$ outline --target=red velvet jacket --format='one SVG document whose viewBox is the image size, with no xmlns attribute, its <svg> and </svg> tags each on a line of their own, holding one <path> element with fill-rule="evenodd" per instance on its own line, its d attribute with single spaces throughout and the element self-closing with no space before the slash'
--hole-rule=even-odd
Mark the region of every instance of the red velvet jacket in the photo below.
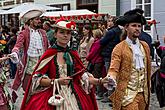
<svg viewBox="0 0 165 110">
<path fill-rule="evenodd" d="M 16 44 L 15 45 L 13 49 L 12 48 L 12 52 L 15 52 L 19 54 L 20 50 L 23 49 L 22 58 L 19 59 L 21 59 L 21 63 L 18 64 L 17 70 L 14 82 L 12 88 L 15 90 L 17 90 L 21 83 L 21 78 L 22 80 L 23 75 L 27 62 L 27 51 L 29 47 L 30 39 L 30 32 L 29 28 L 25 28 L 25 30 L 21 31 L 17 38 Z M 43 41 L 43 46 L 44 50 L 47 50 L 48 46 L 48 42 L 47 38 L 46 33 L 44 30 L 40 29 L 39 30 L 40 34 L 41 33 Z"/>
</svg>

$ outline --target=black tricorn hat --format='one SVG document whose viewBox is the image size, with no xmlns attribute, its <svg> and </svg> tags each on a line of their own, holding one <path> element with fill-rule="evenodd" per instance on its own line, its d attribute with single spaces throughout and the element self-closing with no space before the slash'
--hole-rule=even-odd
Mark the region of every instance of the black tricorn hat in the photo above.
<svg viewBox="0 0 165 110">
<path fill-rule="evenodd" d="M 117 24 L 123 26 L 127 25 L 126 24 L 135 22 L 136 23 L 142 23 L 140 24 L 145 25 L 146 24 L 146 20 L 144 16 L 143 15 L 144 11 L 143 10 L 139 8 L 134 8 L 136 9 L 130 10 L 124 13 L 124 16 L 120 16 L 116 21 Z"/>
</svg>

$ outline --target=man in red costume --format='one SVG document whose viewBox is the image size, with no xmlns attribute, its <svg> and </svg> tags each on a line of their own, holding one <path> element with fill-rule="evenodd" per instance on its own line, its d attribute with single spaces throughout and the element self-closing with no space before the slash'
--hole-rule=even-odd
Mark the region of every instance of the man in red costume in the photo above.
<svg viewBox="0 0 165 110">
<path fill-rule="evenodd" d="M 29 25 L 25 27 L 25 29 L 20 32 L 17 38 L 16 44 L 12 50 L 12 53 L 8 55 L 14 63 L 18 63 L 18 65 L 16 75 L 12 88 L 17 91 L 21 84 L 25 92 L 27 85 L 27 83 L 39 59 L 44 52 L 48 47 L 48 42 L 47 38 L 46 33 L 43 29 L 40 29 L 41 21 L 39 16 L 44 12 L 41 10 L 32 10 L 21 14 L 21 19 L 26 20 L 26 23 Z M 22 52 L 20 55 L 20 51 Z M 24 51 L 21 51 L 22 50 Z"/>
</svg>

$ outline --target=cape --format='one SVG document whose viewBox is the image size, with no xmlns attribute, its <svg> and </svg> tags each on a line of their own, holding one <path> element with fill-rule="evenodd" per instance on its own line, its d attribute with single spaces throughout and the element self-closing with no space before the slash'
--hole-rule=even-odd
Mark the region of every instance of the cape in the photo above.
<svg viewBox="0 0 165 110">
<path fill-rule="evenodd" d="M 72 85 L 74 85 L 74 89 L 77 94 L 79 102 L 80 102 L 81 108 L 80 110 L 98 110 L 97 104 L 94 93 L 94 89 L 93 88 L 90 94 L 86 94 L 85 92 L 80 85 L 74 84 Z M 49 48 L 43 55 L 40 59 L 35 68 L 33 74 L 32 72 L 32 76 L 29 81 L 28 84 L 27 90 L 26 90 L 20 110 L 28 110 L 26 109 L 27 99 L 29 94 L 29 90 L 31 86 L 32 82 L 32 78 L 35 73 L 36 75 L 36 71 L 41 63 L 41 62 L 47 58 L 48 58 L 57 54 L 57 49 L 51 48 Z M 52 86 L 50 89 L 43 91 L 39 93 L 33 94 L 35 95 L 30 96 L 30 98 L 39 97 L 37 98 L 38 102 L 37 100 L 38 105 L 36 106 L 35 110 L 40 110 L 42 105 L 43 104 L 47 104 L 43 107 L 48 106 L 49 106 L 48 109 L 44 108 L 41 109 L 50 110 L 54 110 L 55 107 L 50 107 L 45 100 L 47 100 L 53 95 L 51 94 L 53 89 Z M 76 64 L 75 64 L 77 68 L 75 71 L 75 74 L 78 70 L 79 71 L 84 68 L 84 67 L 81 61 L 77 52 L 77 51 L 70 50 L 70 54 L 73 55 L 74 59 L 72 60 L 76 60 Z M 84 73 L 82 72 L 78 74 L 82 75 Z M 44 98 L 44 102 L 43 100 Z M 44 95 L 41 95 L 42 94 Z"/>
</svg>

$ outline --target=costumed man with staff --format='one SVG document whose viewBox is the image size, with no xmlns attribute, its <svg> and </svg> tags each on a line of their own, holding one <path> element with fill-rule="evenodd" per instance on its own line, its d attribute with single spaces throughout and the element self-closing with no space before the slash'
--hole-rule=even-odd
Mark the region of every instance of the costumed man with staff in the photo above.
<svg viewBox="0 0 165 110">
<path fill-rule="evenodd" d="M 154 45 L 156 49 L 156 52 L 157 54 L 161 59 L 160 67 L 152 74 L 151 81 L 151 93 L 156 93 L 156 94 L 160 107 L 161 108 L 165 107 L 165 93 L 164 95 L 165 89 L 165 46 L 161 45 L 160 47 L 160 41 L 156 41 L 155 40 Z M 165 42 L 165 36 L 163 36 L 164 44 Z"/>
</svg>

